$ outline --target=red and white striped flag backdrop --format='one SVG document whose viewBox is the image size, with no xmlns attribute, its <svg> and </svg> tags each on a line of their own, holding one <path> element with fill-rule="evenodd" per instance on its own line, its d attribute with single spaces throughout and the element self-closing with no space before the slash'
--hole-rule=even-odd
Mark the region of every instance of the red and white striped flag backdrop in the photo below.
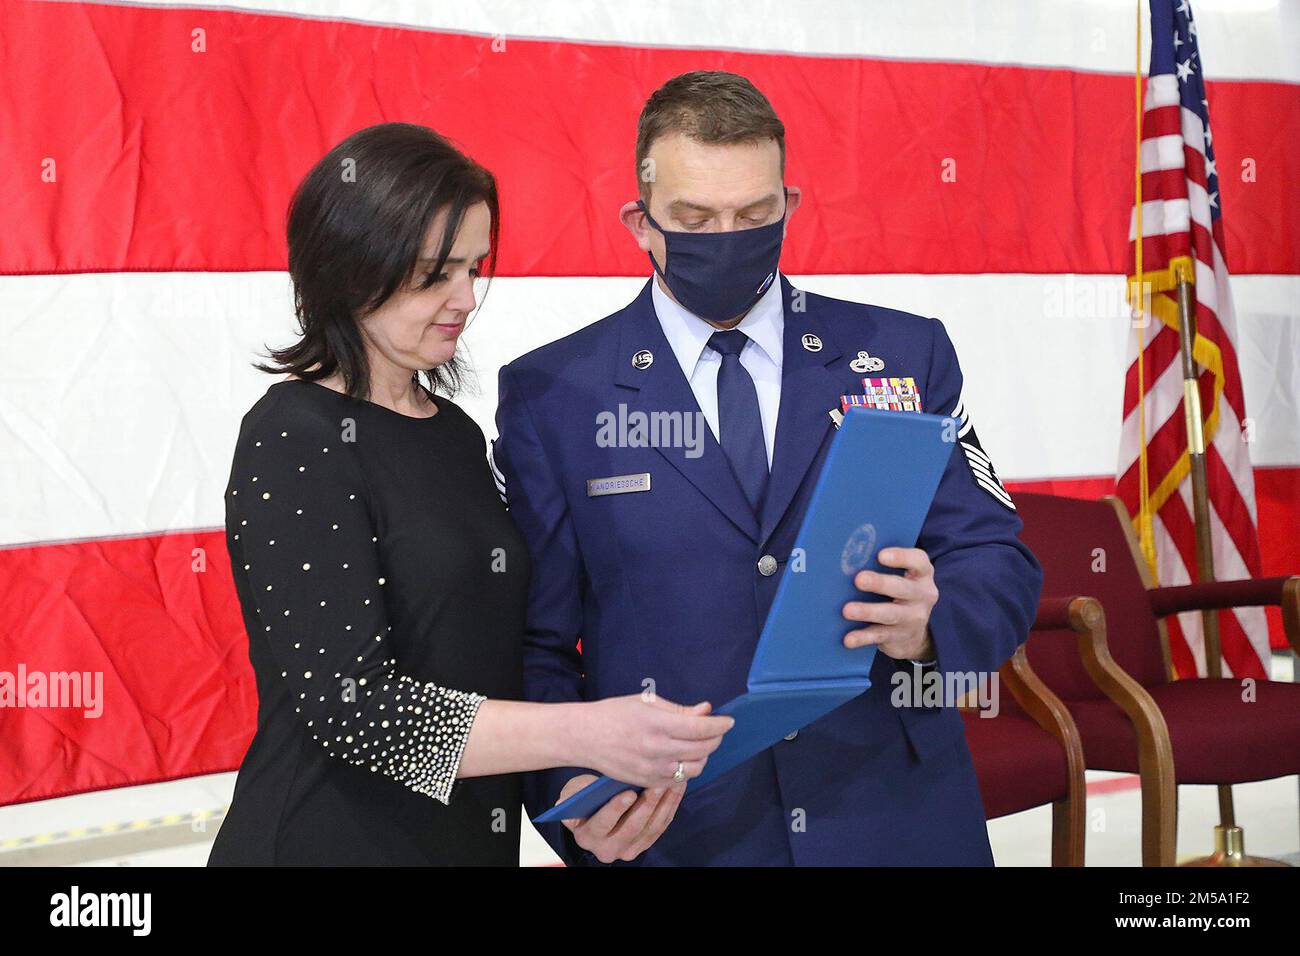
<svg viewBox="0 0 1300 956">
<path fill-rule="evenodd" d="M 240 417 L 270 383 L 248 364 L 265 344 L 284 344 L 293 328 L 283 242 L 284 210 L 293 187 L 317 158 L 351 131 L 385 119 L 425 123 L 451 136 L 499 176 L 504 200 L 500 273 L 464 342 L 480 387 L 460 400 L 491 436 L 497 367 L 520 353 L 589 323 L 629 300 L 648 274 L 645 260 L 616 222 L 616 208 L 634 195 L 633 130 L 643 98 L 668 77 L 695 68 L 741 71 L 767 93 L 788 126 L 788 180 L 806 191 L 786 244 L 782 268 L 806 289 L 942 317 L 957 342 L 982 440 L 1011 486 L 1093 497 L 1113 490 L 1129 327 L 1125 294 L 1133 153 L 1133 6 L 1116 0 L 999 4 L 946 0 L 869 4 L 666 0 L 594 7 L 549 0 L 431 4 L 414 0 L 237 0 L 221 8 L 0 1 L 0 170 L 5 188 L 0 258 L 0 694 L 5 674 L 83 671 L 103 674 L 103 716 L 72 708 L 0 706 L 0 803 L 236 768 L 253 730 L 256 698 L 221 532 L 223 491 Z M 1263 573 L 1300 568 L 1295 529 L 1300 511 L 1300 256 L 1294 235 L 1300 204 L 1300 12 L 1294 4 L 1200 0 L 1197 8 L 1226 218 L 1220 245 L 1232 266 L 1241 380 L 1258 438 L 1248 447 L 1255 473 Z"/>
</svg>

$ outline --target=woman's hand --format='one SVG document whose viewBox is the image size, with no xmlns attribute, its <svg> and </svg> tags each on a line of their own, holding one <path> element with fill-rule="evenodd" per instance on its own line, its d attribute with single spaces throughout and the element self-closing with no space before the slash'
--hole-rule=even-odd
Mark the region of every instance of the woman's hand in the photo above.
<svg viewBox="0 0 1300 956">
<path fill-rule="evenodd" d="M 628 695 L 580 705 L 581 720 L 580 737 L 585 757 L 580 763 L 625 783 L 643 787 L 684 788 L 686 779 L 694 778 L 702 772 L 708 757 L 719 745 L 723 736 L 735 723 L 729 716 L 708 716 L 712 705 L 705 701 L 692 706 L 675 704 L 654 695 Z M 674 779 L 680 763 L 682 780 Z"/>
</svg>

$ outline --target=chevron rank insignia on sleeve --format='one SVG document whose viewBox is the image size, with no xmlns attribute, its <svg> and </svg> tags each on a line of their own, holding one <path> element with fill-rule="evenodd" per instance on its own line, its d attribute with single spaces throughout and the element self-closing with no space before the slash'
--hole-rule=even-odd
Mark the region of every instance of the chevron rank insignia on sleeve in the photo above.
<svg viewBox="0 0 1300 956">
<path fill-rule="evenodd" d="M 983 449 L 971 422 L 965 405 L 963 393 L 949 417 L 959 421 L 958 440 L 975 482 L 993 498 L 1008 509 L 1015 511 L 1016 507 L 996 471 L 990 458 Z"/>
</svg>

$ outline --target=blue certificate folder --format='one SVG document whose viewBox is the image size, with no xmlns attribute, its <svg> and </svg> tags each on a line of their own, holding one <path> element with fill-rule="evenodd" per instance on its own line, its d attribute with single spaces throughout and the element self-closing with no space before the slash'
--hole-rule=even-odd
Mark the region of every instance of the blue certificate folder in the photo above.
<svg viewBox="0 0 1300 956">
<path fill-rule="evenodd" d="M 863 593 L 853 585 L 853 578 L 863 569 L 900 574 L 875 560 L 882 547 L 914 547 L 956 441 L 953 420 L 923 413 L 850 407 L 834 438 L 757 645 L 745 693 L 713 711 L 734 717 L 735 724 L 709 759 L 702 773 L 688 783 L 688 792 L 717 777 L 869 689 L 876 647 L 845 648 L 842 637 L 856 626 L 842 616 L 843 605 L 850 600 L 869 601 L 886 598 Z M 605 776 L 533 819 L 538 823 L 587 818 L 621 791 L 640 789 Z"/>
</svg>

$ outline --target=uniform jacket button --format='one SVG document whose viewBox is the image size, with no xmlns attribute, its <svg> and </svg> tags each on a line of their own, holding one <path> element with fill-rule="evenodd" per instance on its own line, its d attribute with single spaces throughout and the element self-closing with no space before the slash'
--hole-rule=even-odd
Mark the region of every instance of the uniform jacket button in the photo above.
<svg viewBox="0 0 1300 956">
<path fill-rule="evenodd" d="M 757 566 L 759 573 L 764 576 L 771 576 L 776 573 L 778 566 L 778 562 L 771 554 L 763 555 L 758 561 Z"/>
<path fill-rule="evenodd" d="M 791 732 L 784 736 L 784 740 L 789 741 L 794 741 L 798 735 L 798 730 Z"/>
</svg>

